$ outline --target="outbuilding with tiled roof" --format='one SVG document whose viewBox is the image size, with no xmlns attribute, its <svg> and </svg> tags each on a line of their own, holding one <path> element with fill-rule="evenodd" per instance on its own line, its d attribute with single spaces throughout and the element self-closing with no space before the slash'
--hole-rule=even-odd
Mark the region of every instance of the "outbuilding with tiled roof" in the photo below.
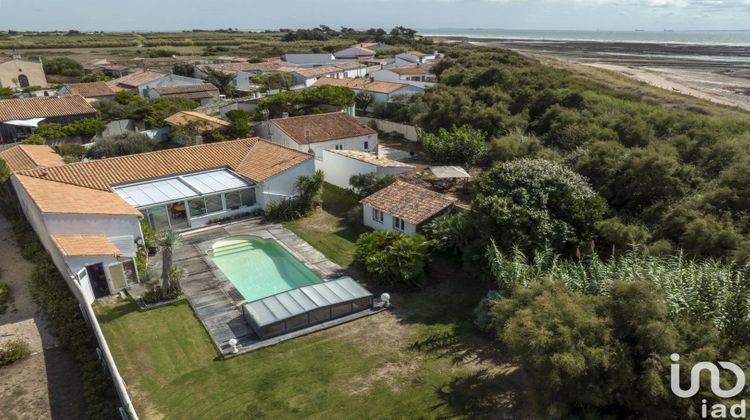
<svg viewBox="0 0 750 420">
<path fill-rule="evenodd" d="M 397 181 L 390 185 L 359 201 L 363 207 L 363 224 L 377 230 L 396 231 L 407 233 L 417 233 L 424 224 L 441 215 L 448 214 L 453 208 L 458 199 L 403 181 Z"/>
<path fill-rule="evenodd" d="M 58 154 L 48 145 L 29 145 L 19 144 L 0 151 L 0 160 L 4 161 L 11 172 L 33 169 L 41 167 L 59 166 L 65 163 L 62 157 Z"/>
</svg>

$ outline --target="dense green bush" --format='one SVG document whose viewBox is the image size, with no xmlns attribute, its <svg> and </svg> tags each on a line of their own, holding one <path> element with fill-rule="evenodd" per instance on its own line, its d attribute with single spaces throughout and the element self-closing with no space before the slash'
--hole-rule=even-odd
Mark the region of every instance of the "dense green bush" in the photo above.
<svg viewBox="0 0 750 420">
<path fill-rule="evenodd" d="M 607 201 L 610 211 L 608 215 L 646 229 L 650 233 L 649 246 L 659 243 L 661 249 L 683 249 L 695 256 L 746 258 L 750 253 L 750 231 L 745 213 L 750 207 L 750 194 L 745 186 L 750 164 L 750 150 L 746 147 L 750 131 L 750 123 L 742 119 L 701 115 L 695 111 L 640 98 L 615 86 L 606 86 L 500 48 L 473 48 L 462 45 L 458 47 L 443 47 L 447 57 L 430 68 L 442 83 L 422 94 L 412 96 L 405 104 L 409 120 L 432 134 L 455 125 L 465 125 L 485 132 L 490 141 L 486 155 L 492 160 L 504 162 L 519 158 L 540 158 L 559 162 L 589 179 L 592 188 Z M 591 237 L 603 244 L 617 238 Z M 711 113 L 724 112 L 709 108 Z"/>
<path fill-rule="evenodd" d="M 436 134 L 425 133 L 420 139 L 426 154 L 430 161 L 434 163 L 467 165 L 474 164 L 485 151 L 485 135 L 482 131 L 473 129 L 468 126 L 464 126 L 458 127 L 454 126 L 449 130 L 440 127 Z"/>
<path fill-rule="evenodd" d="M 732 361 L 747 359 L 746 355 L 724 347 L 712 325 L 704 322 L 687 323 L 673 322 L 668 316 L 668 310 L 658 292 L 648 282 L 613 282 L 608 296 L 595 296 L 572 292 L 555 283 L 543 282 L 528 288 L 517 288 L 506 298 L 496 298 L 486 305 L 496 336 L 512 353 L 523 369 L 529 385 L 528 395 L 539 411 L 538 416 L 546 418 L 698 418 L 698 408 L 703 397 L 715 402 L 716 397 L 705 391 L 690 399 L 675 398 L 670 391 L 669 354 L 680 353 L 682 363 L 731 356 Z M 747 390 L 740 397 L 746 397 Z"/>
<path fill-rule="evenodd" d="M 351 188 L 358 197 L 362 198 L 370 195 L 392 184 L 397 179 L 392 175 L 388 175 L 380 176 L 375 173 L 369 173 L 365 174 L 358 174 L 350 177 L 349 182 Z"/>
<path fill-rule="evenodd" d="M 300 91 L 285 91 L 264 99 L 259 103 L 257 108 L 258 112 L 268 110 L 270 118 L 280 118 L 285 111 L 291 115 L 305 115 L 323 112 L 323 108 L 327 106 L 339 110 L 354 103 L 354 94 L 351 89 L 344 87 L 326 85 L 324 86 L 316 86 Z"/>
<path fill-rule="evenodd" d="M 89 118 L 79 120 L 65 125 L 54 123 L 42 124 L 32 132 L 47 139 L 56 139 L 68 137 L 80 137 L 84 139 L 90 139 L 100 132 L 106 127 L 106 123 L 102 120 Z"/>
<path fill-rule="evenodd" d="M 369 274 L 385 287 L 408 288 L 423 288 L 426 275 L 426 267 L 428 258 L 427 253 L 428 243 L 422 235 L 409 235 L 399 232 L 374 231 L 360 235 L 356 243 L 354 258 L 356 262 L 362 265 Z"/>
<path fill-rule="evenodd" d="M 594 236 L 595 224 L 602 219 L 607 207 L 603 199 L 594 192 L 583 177 L 559 164 L 544 160 L 519 159 L 497 165 L 477 178 L 474 184 L 475 197 L 472 206 L 472 215 L 482 227 L 480 234 L 486 238 L 494 238 L 502 249 L 510 249 L 515 246 L 528 251 L 550 246 L 559 251 L 570 253 L 589 242 Z"/>
<path fill-rule="evenodd" d="M 128 132 L 120 135 L 104 137 L 95 141 L 93 145 L 86 151 L 86 156 L 91 159 L 98 159 L 110 157 L 122 156 L 153 151 L 156 146 L 156 142 L 144 134 Z"/>
<path fill-rule="evenodd" d="M 27 341 L 20 338 L 16 338 L 14 339 L 6 340 L 0 343 L 0 367 L 12 364 L 13 363 L 24 358 L 30 354 L 30 347 Z"/>
<path fill-rule="evenodd" d="M 43 60 L 43 69 L 46 74 L 54 75 L 75 76 L 81 76 L 84 71 L 83 67 L 79 62 L 67 57 L 56 57 Z"/>
</svg>

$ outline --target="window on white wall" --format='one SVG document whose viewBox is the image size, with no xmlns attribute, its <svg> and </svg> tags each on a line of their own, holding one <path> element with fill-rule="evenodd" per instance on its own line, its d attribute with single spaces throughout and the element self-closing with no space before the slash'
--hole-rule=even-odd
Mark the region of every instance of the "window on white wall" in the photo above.
<svg viewBox="0 0 750 420">
<path fill-rule="evenodd" d="M 404 229 L 404 220 L 394 216 L 393 219 L 393 227 L 397 230 L 403 231 Z"/>
<path fill-rule="evenodd" d="M 369 145 L 368 141 L 365 141 L 364 144 L 364 149 L 369 149 Z"/>
<path fill-rule="evenodd" d="M 379 210 L 373 208 L 372 211 L 372 216 L 373 220 L 379 223 L 383 223 L 383 212 Z"/>
</svg>

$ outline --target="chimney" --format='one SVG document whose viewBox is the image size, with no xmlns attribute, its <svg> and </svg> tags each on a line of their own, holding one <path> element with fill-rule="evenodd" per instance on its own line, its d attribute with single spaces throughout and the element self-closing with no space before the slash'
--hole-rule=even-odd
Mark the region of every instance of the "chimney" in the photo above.
<svg viewBox="0 0 750 420">
<path fill-rule="evenodd" d="M 196 135 L 194 138 L 194 143 L 195 145 L 199 145 L 204 143 L 204 140 L 202 136 L 200 135 Z"/>
<path fill-rule="evenodd" d="M 287 112 L 282 112 L 281 117 L 282 118 L 289 118 L 289 113 Z"/>
</svg>

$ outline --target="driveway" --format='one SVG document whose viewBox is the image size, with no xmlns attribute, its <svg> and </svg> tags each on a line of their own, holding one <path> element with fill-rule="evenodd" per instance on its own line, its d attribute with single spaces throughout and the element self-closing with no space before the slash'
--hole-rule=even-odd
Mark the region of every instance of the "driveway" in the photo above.
<svg viewBox="0 0 750 420">
<path fill-rule="evenodd" d="M 44 418 L 67 419 L 82 418 L 84 409 L 79 373 L 76 365 L 71 356 L 59 345 L 58 341 L 48 329 L 38 307 L 33 301 L 28 287 L 34 266 L 22 258 L 17 247 L 10 223 L 0 214 L 0 280 L 10 286 L 11 302 L 7 311 L 0 316 L 0 342 L 13 338 L 20 337 L 29 342 L 32 354 L 25 359 L 8 366 L 0 368 L 0 419 L 40 419 Z"/>
</svg>

